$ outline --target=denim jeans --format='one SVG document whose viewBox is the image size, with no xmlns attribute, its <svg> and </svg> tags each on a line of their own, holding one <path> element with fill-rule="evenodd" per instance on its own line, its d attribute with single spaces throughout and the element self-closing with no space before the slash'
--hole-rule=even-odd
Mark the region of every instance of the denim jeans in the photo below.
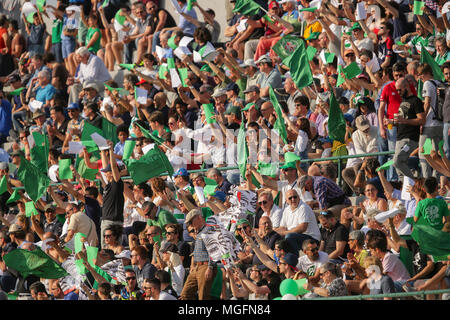
<svg viewBox="0 0 450 320">
<path fill-rule="evenodd" d="M 448 132 L 449 132 L 450 128 L 450 123 L 444 123 L 443 129 L 444 151 L 447 158 L 450 159 L 450 136 Z"/>
<path fill-rule="evenodd" d="M 152 40 L 152 44 L 151 53 L 156 52 L 156 46 L 159 45 L 160 45 L 160 40 L 159 35 L 160 37 L 160 31 L 159 31 L 155 33 L 154 34 Z"/>
<path fill-rule="evenodd" d="M 15 131 L 19 132 L 23 127 L 23 126 L 19 121 L 19 120 L 24 121 L 26 117 L 27 112 L 25 111 L 21 111 L 13 113 L 12 118 L 13 127 Z"/>
</svg>

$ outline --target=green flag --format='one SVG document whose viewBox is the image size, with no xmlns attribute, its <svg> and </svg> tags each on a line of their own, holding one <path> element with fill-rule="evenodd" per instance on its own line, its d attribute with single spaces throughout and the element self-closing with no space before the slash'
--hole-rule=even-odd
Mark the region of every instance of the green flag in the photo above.
<svg viewBox="0 0 450 320">
<path fill-rule="evenodd" d="M 341 75 L 344 75 L 345 77 L 344 69 L 343 71 L 342 65 L 338 65 L 337 72 L 338 70 L 338 78 L 336 83 L 336 87 L 338 87 L 345 82 L 345 78 Z"/>
<path fill-rule="evenodd" d="M 312 61 L 317 51 L 317 49 L 316 48 L 312 46 L 308 46 L 306 50 L 308 58 L 308 61 Z"/>
<path fill-rule="evenodd" d="M 427 138 L 424 143 L 423 145 L 423 149 L 424 149 L 423 155 L 430 155 L 430 154 L 432 150 L 432 142 L 431 138 Z"/>
<path fill-rule="evenodd" d="M 129 159 L 123 160 L 127 167 L 129 173 L 133 180 L 134 184 L 139 184 L 148 180 L 153 177 L 158 176 L 166 172 L 172 177 L 174 170 L 167 157 L 159 148 L 155 147 L 149 151 L 138 160 L 134 159 Z"/>
<path fill-rule="evenodd" d="M 83 245 L 84 245 L 81 239 L 83 237 L 87 239 L 87 238 L 86 234 L 79 232 L 75 234 L 74 241 L 74 248 L 75 254 L 81 252 L 83 249 Z"/>
<path fill-rule="evenodd" d="M 233 10 L 233 12 L 238 12 L 246 16 L 251 16 L 258 15 L 258 14 L 260 10 L 260 6 L 255 2 L 251 0 L 236 0 L 235 6 Z"/>
<path fill-rule="evenodd" d="M 46 0 L 37 0 L 36 2 L 36 6 L 37 6 L 40 12 L 44 11 L 43 10 L 43 6 L 45 5 Z"/>
<path fill-rule="evenodd" d="M 21 199 L 21 196 L 19 192 L 19 189 L 14 189 L 13 193 L 11 195 L 8 199 L 6 203 L 7 204 L 9 204 L 17 201 Z"/>
<path fill-rule="evenodd" d="M 49 142 L 48 137 L 38 132 L 32 132 L 32 135 L 35 142 L 35 146 L 30 149 L 31 163 L 33 164 L 45 173 L 49 172 L 48 171 L 48 162 L 49 146 Z"/>
<path fill-rule="evenodd" d="M 76 169 L 79 175 L 84 178 L 90 180 L 95 180 L 97 174 L 99 170 L 98 169 L 94 169 L 88 168 L 84 160 L 81 158 L 77 156 L 76 165 Z M 91 156 L 90 161 L 93 162 L 97 161 L 100 159 L 98 157 L 94 155 L 95 156 Z"/>
<path fill-rule="evenodd" d="M 135 64 L 119 64 L 119 66 L 126 69 L 130 71 L 134 69 L 135 68 Z"/>
<path fill-rule="evenodd" d="M 259 161 L 258 162 L 258 167 L 257 171 L 262 175 L 270 176 L 275 178 L 278 170 L 278 165 L 274 163 L 270 163 Z"/>
<path fill-rule="evenodd" d="M 88 153 L 90 153 L 100 150 L 95 142 L 96 141 L 90 140 L 86 140 L 88 141 L 81 141 L 82 145 L 85 146 Z"/>
<path fill-rule="evenodd" d="M 136 144 L 136 140 L 126 140 L 124 146 L 124 150 L 123 154 L 122 159 L 123 160 L 129 159 L 133 152 L 134 148 Z"/>
<path fill-rule="evenodd" d="M 22 156 L 19 168 L 17 172 L 17 176 L 24 186 L 25 190 L 31 199 L 35 202 L 44 195 L 50 183 L 49 177 L 44 174 L 41 170 L 24 158 Z"/>
<path fill-rule="evenodd" d="M 193 6 L 193 3 L 197 1 L 195 0 L 187 0 L 187 10 L 190 10 L 188 11 L 192 10 Z"/>
<path fill-rule="evenodd" d="M 153 134 L 148 130 L 142 127 L 141 125 L 137 124 L 140 129 L 145 137 L 147 138 L 151 138 L 157 145 L 163 144 L 164 142 L 164 140 L 158 137 Z"/>
<path fill-rule="evenodd" d="M 169 38 L 168 41 L 168 46 L 174 50 L 178 47 L 174 42 L 174 40 L 176 36 L 175 34 Z"/>
<path fill-rule="evenodd" d="M 450 255 L 450 233 L 441 231 L 434 228 L 426 224 L 414 224 L 413 230 L 411 236 L 418 244 L 422 253 L 425 254 L 437 256 Z"/>
<path fill-rule="evenodd" d="M 353 62 L 343 69 L 346 79 L 350 79 L 354 78 L 362 73 L 362 70 L 361 70 L 356 62 Z"/>
<path fill-rule="evenodd" d="M 95 126 L 85 121 L 83 127 L 81 138 L 82 141 L 93 141 L 91 137 L 92 134 L 96 132 L 102 136 L 103 136 L 103 132 L 102 129 Z"/>
<path fill-rule="evenodd" d="M 307 11 L 309 12 L 313 12 L 317 10 L 319 8 L 315 7 L 310 7 L 312 8 L 303 8 L 297 11 L 302 12 Z"/>
<path fill-rule="evenodd" d="M 386 162 L 385 163 L 376 169 L 376 173 L 377 172 L 381 170 L 385 170 L 391 166 L 392 166 L 394 162 L 395 161 L 391 160 Z"/>
<path fill-rule="evenodd" d="M 423 43 L 421 43 L 422 51 L 421 49 L 420 59 L 420 63 L 424 63 L 428 64 L 432 68 L 433 74 L 433 78 L 440 81 L 444 83 L 446 82 L 445 79 L 444 75 L 439 65 L 429 53 Z"/>
<path fill-rule="evenodd" d="M 247 159 L 249 155 L 248 150 L 246 139 L 246 134 L 245 125 L 244 121 L 242 121 L 240 127 L 237 140 L 237 163 L 239 168 L 240 174 L 242 178 L 245 178 Z"/>
<path fill-rule="evenodd" d="M 124 25 L 126 18 L 126 17 L 121 15 L 121 10 L 122 9 L 118 10 L 114 17 L 115 21 L 117 21 L 120 25 Z"/>
<path fill-rule="evenodd" d="M 86 249 L 87 259 L 89 263 L 93 268 L 94 266 L 94 259 L 98 258 L 97 257 L 98 252 L 98 248 L 96 247 L 88 246 Z"/>
<path fill-rule="evenodd" d="M 3 259 L 5 263 L 8 267 L 17 271 L 25 278 L 30 275 L 34 275 L 41 278 L 50 279 L 57 279 L 66 276 L 68 273 L 58 264 L 40 249 L 38 248 L 32 251 L 21 249 L 17 249 L 13 250 L 4 256 Z"/>
<path fill-rule="evenodd" d="M 72 171 L 70 167 L 71 163 L 71 159 L 63 159 L 59 160 L 59 170 L 58 168 L 59 174 L 59 179 L 62 180 L 69 179 L 73 179 L 73 175 Z"/>
<path fill-rule="evenodd" d="M 7 192 L 7 177 L 8 176 L 4 175 L 1 180 L 0 183 L 0 195 L 6 192 Z"/>
<path fill-rule="evenodd" d="M 34 205 L 33 201 L 30 201 L 25 203 L 25 213 L 26 217 L 30 217 L 39 214 Z"/>
<path fill-rule="evenodd" d="M 425 7 L 425 2 L 421 1 L 414 1 L 413 9 L 413 13 L 416 15 L 423 15 L 424 11 L 423 10 L 424 5 Z"/>
<path fill-rule="evenodd" d="M 37 12 L 32 12 L 28 14 L 26 18 L 26 19 L 28 23 L 33 24 L 34 20 L 34 14 Z"/>
<path fill-rule="evenodd" d="M 298 160 L 302 160 L 301 159 L 298 155 L 293 152 L 287 152 L 284 154 L 284 158 L 286 163 L 293 162 L 294 162 Z"/>
<path fill-rule="evenodd" d="M 166 79 L 166 75 L 165 75 L 168 70 L 167 64 L 161 64 L 158 70 L 158 74 L 160 79 Z"/>
<path fill-rule="evenodd" d="M 188 77 L 188 69 L 186 68 L 178 68 L 178 70 L 183 87 L 188 87 L 185 82 L 185 81 Z"/>
<path fill-rule="evenodd" d="M 209 124 L 210 123 L 216 123 L 216 119 L 211 117 L 215 116 L 215 114 L 214 105 L 211 103 L 207 104 L 202 104 L 202 107 L 205 113 L 206 122 Z"/>
<path fill-rule="evenodd" d="M 346 122 L 343 114 L 335 97 L 333 92 L 331 90 L 331 95 L 329 101 L 329 107 L 328 130 L 328 134 L 331 139 L 336 140 L 342 143 L 346 143 L 345 142 Z"/>
<path fill-rule="evenodd" d="M 26 89 L 26 87 L 22 87 L 20 88 L 19 88 L 15 90 L 10 92 L 9 94 L 13 96 L 17 96 L 20 95 L 21 92 Z"/>
<path fill-rule="evenodd" d="M 279 56 L 282 61 L 286 58 L 290 56 L 300 44 L 302 41 L 299 37 L 290 35 L 285 35 L 287 36 L 283 36 L 279 41 L 278 40 L 272 48 L 275 53 Z"/>
<path fill-rule="evenodd" d="M 110 121 L 103 117 L 102 120 L 102 129 L 103 133 L 102 136 L 106 139 L 112 141 L 114 145 L 119 141 L 117 133 L 117 126 L 110 122 Z"/>
<path fill-rule="evenodd" d="M 300 90 L 305 87 L 311 85 L 313 82 L 313 77 L 309 63 L 308 58 L 305 47 L 305 44 L 303 40 L 301 40 L 298 46 L 292 54 L 283 60 L 283 64 L 289 67 L 291 76 L 298 89 Z"/>
<path fill-rule="evenodd" d="M 274 91 L 273 90 L 272 86 L 269 85 L 269 96 L 270 100 L 272 103 L 274 108 L 277 115 L 276 120 L 273 127 L 278 130 L 278 133 L 282 139 L 285 144 L 287 144 L 287 132 L 284 120 L 282 114 L 281 107 L 276 96 Z"/>
<path fill-rule="evenodd" d="M 175 63 L 174 58 L 167 58 L 167 68 L 170 69 L 175 69 L 176 67 Z"/>
</svg>

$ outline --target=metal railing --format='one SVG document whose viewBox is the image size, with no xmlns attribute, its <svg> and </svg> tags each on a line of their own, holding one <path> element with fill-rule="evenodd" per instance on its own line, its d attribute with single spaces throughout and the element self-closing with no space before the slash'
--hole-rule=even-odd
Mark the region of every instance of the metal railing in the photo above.
<svg viewBox="0 0 450 320">
<path fill-rule="evenodd" d="M 342 186 L 342 161 L 348 159 L 357 158 L 372 157 L 388 155 L 391 155 L 395 153 L 394 151 L 382 151 L 384 152 L 370 153 L 366 154 L 348 155 L 336 156 L 325 158 L 304 159 L 300 160 L 300 163 L 325 162 L 323 161 L 338 161 L 337 169 L 338 173 L 338 184 Z M 215 167 L 220 171 L 236 170 L 240 168 L 237 166 L 233 166 L 231 167 Z M 209 167 L 204 169 L 188 170 L 188 173 L 192 173 L 205 172 L 209 170 Z M 124 180 L 130 180 L 132 176 L 125 176 L 121 178 Z M 57 186 L 62 185 L 62 183 L 53 183 L 49 186 Z M 12 189 L 24 189 L 24 187 L 15 187 Z M 158 176 L 163 176 L 168 175 L 163 173 Z M 99 179 L 95 179 L 96 182 L 99 182 Z M 76 184 L 78 182 L 72 182 L 72 184 Z"/>
<path fill-rule="evenodd" d="M 434 295 L 446 293 L 450 293 L 450 288 L 448 289 L 433 290 L 425 291 L 404 292 L 398 293 L 383 294 L 369 295 L 357 295 L 349 296 L 327 297 L 314 298 L 308 299 L 303 300 L 355 300 L 374 299 L 378 299 L 387 297 L 388 298 L 399 298 L 413 296 L 420 295 L 422 299 L 425 299 L 427 295 Z"/>
</svg>

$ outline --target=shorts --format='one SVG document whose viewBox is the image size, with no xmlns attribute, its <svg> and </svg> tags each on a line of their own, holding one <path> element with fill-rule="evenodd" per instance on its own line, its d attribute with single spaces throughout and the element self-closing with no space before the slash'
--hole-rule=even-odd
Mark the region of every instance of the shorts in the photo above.
<svg viewBox="0 0 450 320">
<path fill-rule="evenodd" d="M 61 41 L 62 47 L 62 55 L 63 59 L 66 59 L 69 55 L 75 51 L 76 43 L 75 39 L 65 40 L 67 39 L 62 39 L 62 43 Z"/>
</svg>

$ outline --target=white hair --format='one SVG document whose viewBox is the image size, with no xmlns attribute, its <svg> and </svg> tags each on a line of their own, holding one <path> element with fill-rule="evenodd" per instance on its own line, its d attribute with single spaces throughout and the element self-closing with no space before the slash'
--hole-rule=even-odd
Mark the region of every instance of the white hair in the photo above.
<svg viewBox="0 0 450 320">
<path fill-rule="evenodd" d="M 82 56 L 82 57 L 87 55 L 90 54 L 89 50 L 85 47 L 83 46 L 76 50 L 76 54 Z"/>
</svg>

